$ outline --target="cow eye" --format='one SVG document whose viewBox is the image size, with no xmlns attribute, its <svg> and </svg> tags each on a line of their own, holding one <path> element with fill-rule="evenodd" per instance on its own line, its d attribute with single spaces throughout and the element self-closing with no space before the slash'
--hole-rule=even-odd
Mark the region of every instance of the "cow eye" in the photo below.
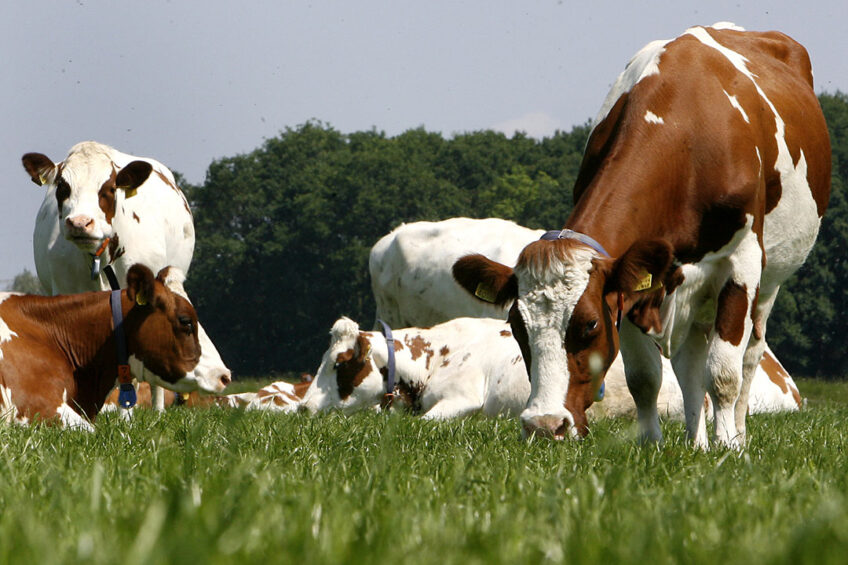
<svg viewBox="0 0 848 565">
<path fill-rule="evenodd" d="M 589 337 L 597 329 L 598 325 L 598 319 L 593 319 L 586 323 L 583 333 L 584 337 Z"/>
<path fill-rule="evenodd" d="M 188 316 L 178 316 L 178 320 L 181 326 L 190 333 L 194 332 L 193 331 L 193 323 L 192 319 Z"/>
</svg>

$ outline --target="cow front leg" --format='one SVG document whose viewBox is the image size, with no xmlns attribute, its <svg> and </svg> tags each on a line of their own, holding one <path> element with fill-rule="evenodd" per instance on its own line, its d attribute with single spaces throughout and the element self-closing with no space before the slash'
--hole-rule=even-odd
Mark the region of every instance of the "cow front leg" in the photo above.
<svg viewBox="0 0 848 565">
<path fill-rule="evenodd" d="M 693 327 L 679 351 L 671 360 L 673 368 L 682 392 L 684 414 L 688 439 L 692 442 L 695 447 L 705 450 L 709 447 L 706 428 L 704 405 L 705 399 L 705 369 L 708 347 L 707 336 L 697 328 Z"/>
<path fill-rule="evenodd" d="M 657 399 L 662 381 L 662 365 L 659 351 L 651 338 L 642 333 L 636 326 L 625 320 L 622 324 L 620 333 L 621 353 L 627 385 L 636 406 L 641 440 L 647 442 L 661 442 L 662 436 L 657 408 Z"/>
<path fill-rule="evenodd" d="M 151 401 L 153 409 L 157 411 L 164 411 L 165 407 L 165 389 L 159 386 L 150 384 L 151 396 Z"/>
</svg>

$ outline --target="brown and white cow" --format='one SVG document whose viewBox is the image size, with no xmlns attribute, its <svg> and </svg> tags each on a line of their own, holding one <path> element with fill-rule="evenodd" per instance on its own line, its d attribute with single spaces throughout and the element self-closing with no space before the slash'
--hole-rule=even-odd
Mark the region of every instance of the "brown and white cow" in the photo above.
<svg viewBox="0 0 848 565">
<path fill-rule="evenodd" d="M 745 417 L 750 384 L 765 345 L 766 322 L 781 284 L 803 263 L 815 241 L 830 191 L 830 144 L 824 118 L 813 89 L 811 65 L 805 48 L 779 32 L 747 32 L 728 23 L 693 28 L 674 40 L 652 42 L 635 55 L 610 91 L 590 136 L 574 189 L 575 207 L 560 238 L 530 243 L 522 252 L 514 269 L 477 255 L 458 260 L 453 275 L 468 291 L 497 304 L 515 300 L 509 317 L 528 364 L 533 389 L 521 417 L 523 432 L 559 438 L 587 433 L 586 409 L 620 346 L 644 438 L 661 440 L 656 401 L 662 373 L 660 353 L 669 356 L 683 392 L 687 434 L 696 446 L 708 446 L 703 404 L 705 391 L 712 397 L 715 418 L 713 438 L 722 445 L 739 446 L 745 442 Z M 615 323 L 623 315 L 620 332 Z"/>
<path fill-rule="evenodd" d="M 311 381 L 303 381 L 296 383 L 285 381 L 275 381 L 254 392 L 247 392 L 218 397 L 217 401 L 219 405 L 240 408 L 248 410 L 265 410 L 286 413 L 292 413 L 297 411 L 306 392 L 311 385 Z"/>
<path fill-rule="evenodd" d="M 392 329 L 396 368 L 393 405 L 402 405 L 428 419 L 443 419 L 481 412 L 487 415 L 510 414 L 517 415 L 525 404 L 530 387 L 520 354 L 506 321 L 483 318 L 460 318 L 429 328 Z M 312 412 L 336 408 L 348 411 L 379 406 L 386 392 L 388 353 L 387 340 L 381 332 L 360 330 L 354 321 L 343 317 L 335 322 L 331 330 L 330 346 L 324 354 L 319 368 L 301 403 L 302 407 Z"/>
<path fill-rule="evenodd" d="M 6 420 L 24 423 L 34 420 L 57 421 L 67 426 L 91 429 L 89 421 L 95 417 L 116 380 L 118 368 L 118 355 L 110 303 L 111 291 L 103 291 L 50 297 L 0 293 L 0 412 Z M 120 294 L 126 347 L 131 374 L 138 380 L 184 392 L 198 389 L 199 381 L 193 372 L 201 356 L 196 313 L 189 301 L 170 290 L 164 283 L 165 270 L 156 279 L 147 267 L 135 264 L 127 274 L 127 288 Z"/>
</svg>

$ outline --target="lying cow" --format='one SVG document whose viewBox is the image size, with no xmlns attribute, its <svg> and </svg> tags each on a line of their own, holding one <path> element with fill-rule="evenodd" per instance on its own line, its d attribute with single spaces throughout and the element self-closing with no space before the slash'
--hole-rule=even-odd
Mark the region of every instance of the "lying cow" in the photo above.
<svg viewBox="0 0 848 565">
<path fill-rule="evenodd" d="M 390 392 L 394 404 L 400 404 L 428 419 L 442 419 L 460 416 L 480 411 L 488 415 L 508 414 L 517 415 L 525 404 L 530 388 L 519 351 L 505 321 L 485 318 L 460 318 L 427 329 L 413 328 L 393 330 L 393 346 L 396 362 L 396 387 Z M 312 412 L 338 407 L 348 411 L 378 405 L 387 392 L 385 382 L 389 348 L 382 332 L 361 331 L 355 322 L 343 317 L 335 322 L 331 330 L 330 347 L 325 353 L 314 380 L 303 398 L 302 406 Z"/>
<path fill-rule="evenodd" d="M 124 288 L 130 265 L 141 263 L 156 272 L 169 265 L 187 274 L 192 259 L 195 237 L 191 211 L 170 170 L 156 160 L 129 155 L 97 142 L 87 141 L 73 146 L 65 160 L 57 164 L 41 153 L 27 153 L 22 158 L 23 165 L 34 183 L 46 187 L 45 197 L 37 216 L 33 239 L 36 270 L 43 287 L 51 295 L 110 289 L 109 270 L 115 275 L 113 283 Z M 198 327 L 202 356 L 195 370 L 198 379 L 216 378 L 225 386 L 232 376 L 203 328 Z M 179 286 L 172 284 L 172 289 L 188 300 L 180 279 Z"/>
<path fill-rule="evenodd" d="M 0 411 L 6 420 L 25 423 L 35 420 L 58 422 L 66 426 L 91 430 L 90 420 L 94 419 L 118 377 L 121 342 L 115 327 L 122 328 L 129 372 L 135 379 L 182 392 L 202 389 L 220 393 L 225 386 L 221 381 L 198 378 L 194 371 L 201 356 L 196 313 L 189 301 L 170 290 L 164 282 L 168 273 L 164 270 L 155 278 L 147 266 L 135 265 L 127 273 L 127 288 L 117 294 L 113 304 L 113 292 L 97 292 L 49 297 L 29 295 L 0 294 Z M 123 319 L 113 327 L 113 320 Z"/>
<path fill-rule="evenodd" d="M 488 415 L 520 413 L 526 403 L 530 388 L 520 348 L 513 338 L 507 321 L 482 318 L 461 318 L 428 329 L 410 328 L 392 331 L 396 356 L 396 390 L 391 392 L 401 404 L 434 419 L 450 418 L 481 410 Z M 378 406 L 386 393 L 388 354 L 386 338 L 380 331 L 360 331 L 357 323 L 342 317 L 332 326 L 330 343 L 314 381 L 304 394 L 293 387 L 301 386 L 282 383 L 286 391 L 277 394 L 272 388 L 260 394 L 276 403 L 278 410 L 289 412 L 301 405 L 313 412 L 333 408 L 341 408 L 348 411 Z M 769 353 L 755 374 L 750 400 L 751 413 L 798 410 L 802 404 L 797 388 L 785 369 Z M 626 386 L 623 363 L 619 357 L 606 374 L 607 392 L 603 402 L 595 405 L 593 416 L 635 416 L 635 405 Z M 666 359 L 658 403 L 660 414 L 671 419 L 683 419 L 683 398 L 670 364 Z M 245 396 L 245 403 L 252 400 L 257 408 L 254 397 Z"/>
<path fill-rule="evenodd" d="M 305 394 L 311 383 L 307 381 L 292 383 L 285 381 L 276 381 L 265 386 L 256 392 L 248 392 L 218 397 L 218 403 L 224 406 L 243 408 L 247 410 L 266 410 L 285 413 L 294 412 L 298 409 Z"/>
</svg>

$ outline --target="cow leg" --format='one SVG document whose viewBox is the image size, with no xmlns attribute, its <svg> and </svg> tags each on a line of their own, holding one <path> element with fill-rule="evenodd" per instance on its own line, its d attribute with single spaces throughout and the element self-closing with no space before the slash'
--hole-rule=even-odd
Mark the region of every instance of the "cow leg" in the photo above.
<svg viewBox="0 0 848 565">
<path fill-rule="evenodd" d="M 155 385 L 150 385 L 151 393 L 151 401 L 153 409 L 157 411 L 164 411 L 165 407 L 165 389 L 159 386 Z"/>
<path fill-rule="evenodd" d="M 671 360 L 673 368 L 682 392 L 684 415 L 686 424 L 687 436 L 693 443 L 695 447 L 706 450 L 709 446 L 707 438 L 704 408 L 705 394 L 705 368 L 707 356 L 707 339 L 705 334 L 696 327 L 693 327 L 679 351 Z"/>
<path fill-rule="evenodd" d="M 757 305 L 754 311 L 752 333 L 744 356 L 743 367 L 743 379 L 739 399 L 736 405 L 735 416 L 737 431 L 743 444 L 746 437 L 746 417 L 748 410 L 750 387 L 766 346 L 765 336 L 767 319 L 775 302 L 779 288 L 779 286 L 772 291 L 765 292 L 761 289 Z"/>
<path fill-rule="evenodd" d="M 659 351 L 652 339 L 645 335 L 641 331 L 628 321 L 623 321 L 620 332 L 621 352 L 627 385 L 636 405 L 638 421 L 642 440 L 648 442 L 658 442 L 662 440 L 662 436 L 657 409 L 657 399 L 662 381 L 662 365 Z"/>
<path fill-rule="evenodd" d="M 730 257 L 730 267 L 729 276 L 718 294 L 714 327 L 710 335 L 709 353 L 707 359 L 707 387 L 713 402 L 715 418 L 714 438 L 717 443 L 738 449 L 744 440 L 744 429 L 737 430 L 736 406 L 743 388 L 743 367 L 753 329 L 752 306 L 757 299 L 762 271 L 762 251 L 755 232 L 749 231 L 740 242 Z M 756 348 L 749 359 L 749 370 L 756 352 Z M 754 375 L 751 371 L 749 379 Z"/>
<path fill-rule="evenodd" d="M 438 402 L 422 416 L 423 419 L 430 420 L 442 420 L 467 416 L 481 409 L 481 403 L 469 398 L 452 398 L 441 400 Z"/>
</svg>

